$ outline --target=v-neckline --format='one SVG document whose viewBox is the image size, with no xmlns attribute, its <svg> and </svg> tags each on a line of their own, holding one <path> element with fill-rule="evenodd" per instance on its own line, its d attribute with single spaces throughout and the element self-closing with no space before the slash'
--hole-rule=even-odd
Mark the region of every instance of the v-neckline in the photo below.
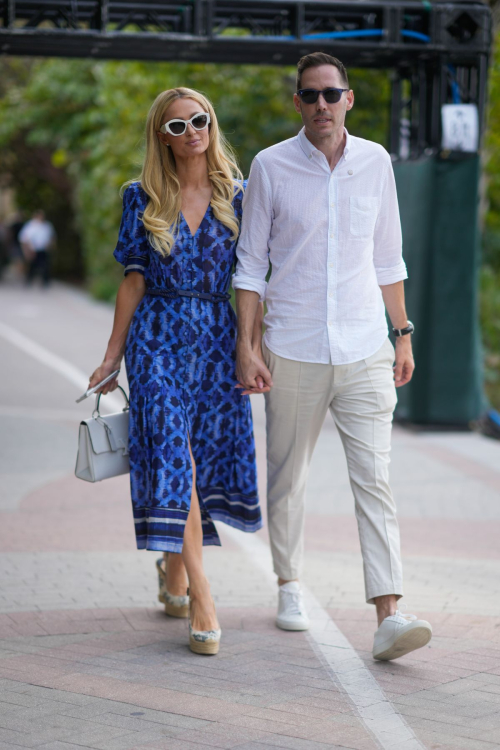
<svg viewBox="0 0 500 750">
<path fill-rule="evenodd" d="M 180 211 L 180 213 L 189 232 L 192 238 L 194 238 L 198 232 L 203 222 L 206 217 L 211 205 L 211 199 L 210 199 L 205 212 L 195 232 L 193 233 L 182 211 Z"/>
</svg>

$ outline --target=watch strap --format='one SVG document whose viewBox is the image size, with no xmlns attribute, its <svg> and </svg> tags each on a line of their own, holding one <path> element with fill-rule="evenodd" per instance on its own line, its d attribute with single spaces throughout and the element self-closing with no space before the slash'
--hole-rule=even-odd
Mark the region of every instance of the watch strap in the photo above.
<svg viewBox="0 0 500 750">
<path fill-rule="evenodd" d="M 408 319 L 408 324 L 405 328 L 399 329 L 394 328 L 392 329 L 393 333 L 396 337 L 400 337 L 405 335 L 412 334 L 414 331 L 414 327 L 413 323 L 409 320 Z"/>
</svg>

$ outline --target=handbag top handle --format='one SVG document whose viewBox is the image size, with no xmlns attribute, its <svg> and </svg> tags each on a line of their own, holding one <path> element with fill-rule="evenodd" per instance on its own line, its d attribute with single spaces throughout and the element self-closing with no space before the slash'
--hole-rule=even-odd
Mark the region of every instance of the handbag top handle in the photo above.
<svg viewBox="0 0 500 750">
<path fill-rule="evenodd" d="M 95 415 L 100 416 L 99 408 L 100 404 L 100 399 L 103 394 L 99 393 L 96 397 L 96 402 L 92 417 Z M 127 411 L 129 408 L 129 400 L 123 388 L 118 385 L 118 389 L 122 392 L 126 404 L 123 411 Z"/>
</svg>

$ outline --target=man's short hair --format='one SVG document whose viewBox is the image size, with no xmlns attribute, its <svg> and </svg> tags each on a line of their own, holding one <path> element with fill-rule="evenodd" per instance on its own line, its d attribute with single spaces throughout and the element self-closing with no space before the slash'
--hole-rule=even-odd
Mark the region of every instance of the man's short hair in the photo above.
<svg viewBox="0 0 500 750">
<path fill-rule="evenodd" d="M 345 67 L 341 61 L 334 57 L 324 52 L 315 52 L 304 56 L 299 60 L 297 67 L 296 90 L 298 91 L 301 87 L 301 81 L 303 72 L 307 69 L 313 67 L 317 67 L 325 65 L 331 65 L 335 67 L 339 70 L 343 82 L 347 88 L 349 88 L 348 75 Z"/>
</svg>

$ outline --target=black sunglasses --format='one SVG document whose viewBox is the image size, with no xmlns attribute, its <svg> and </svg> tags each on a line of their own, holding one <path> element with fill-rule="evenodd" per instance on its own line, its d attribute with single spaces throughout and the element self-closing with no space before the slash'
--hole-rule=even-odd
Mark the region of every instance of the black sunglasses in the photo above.
<svg viewBox="0 0 500 750">
<path fill-rule="evenodd" d="M 297 91 L 297 93 L 303 102 L 307 104 L 311 104 L 316 103 L 320 94 L 322 94 L 326 102 L 330 104 L 337 103 L 340 101 L 343 92 L 348 91 L 350 89 L 340 88 L 327 88 L 323 90 L 309 89 L 301 89 Z"/>
</svg>

